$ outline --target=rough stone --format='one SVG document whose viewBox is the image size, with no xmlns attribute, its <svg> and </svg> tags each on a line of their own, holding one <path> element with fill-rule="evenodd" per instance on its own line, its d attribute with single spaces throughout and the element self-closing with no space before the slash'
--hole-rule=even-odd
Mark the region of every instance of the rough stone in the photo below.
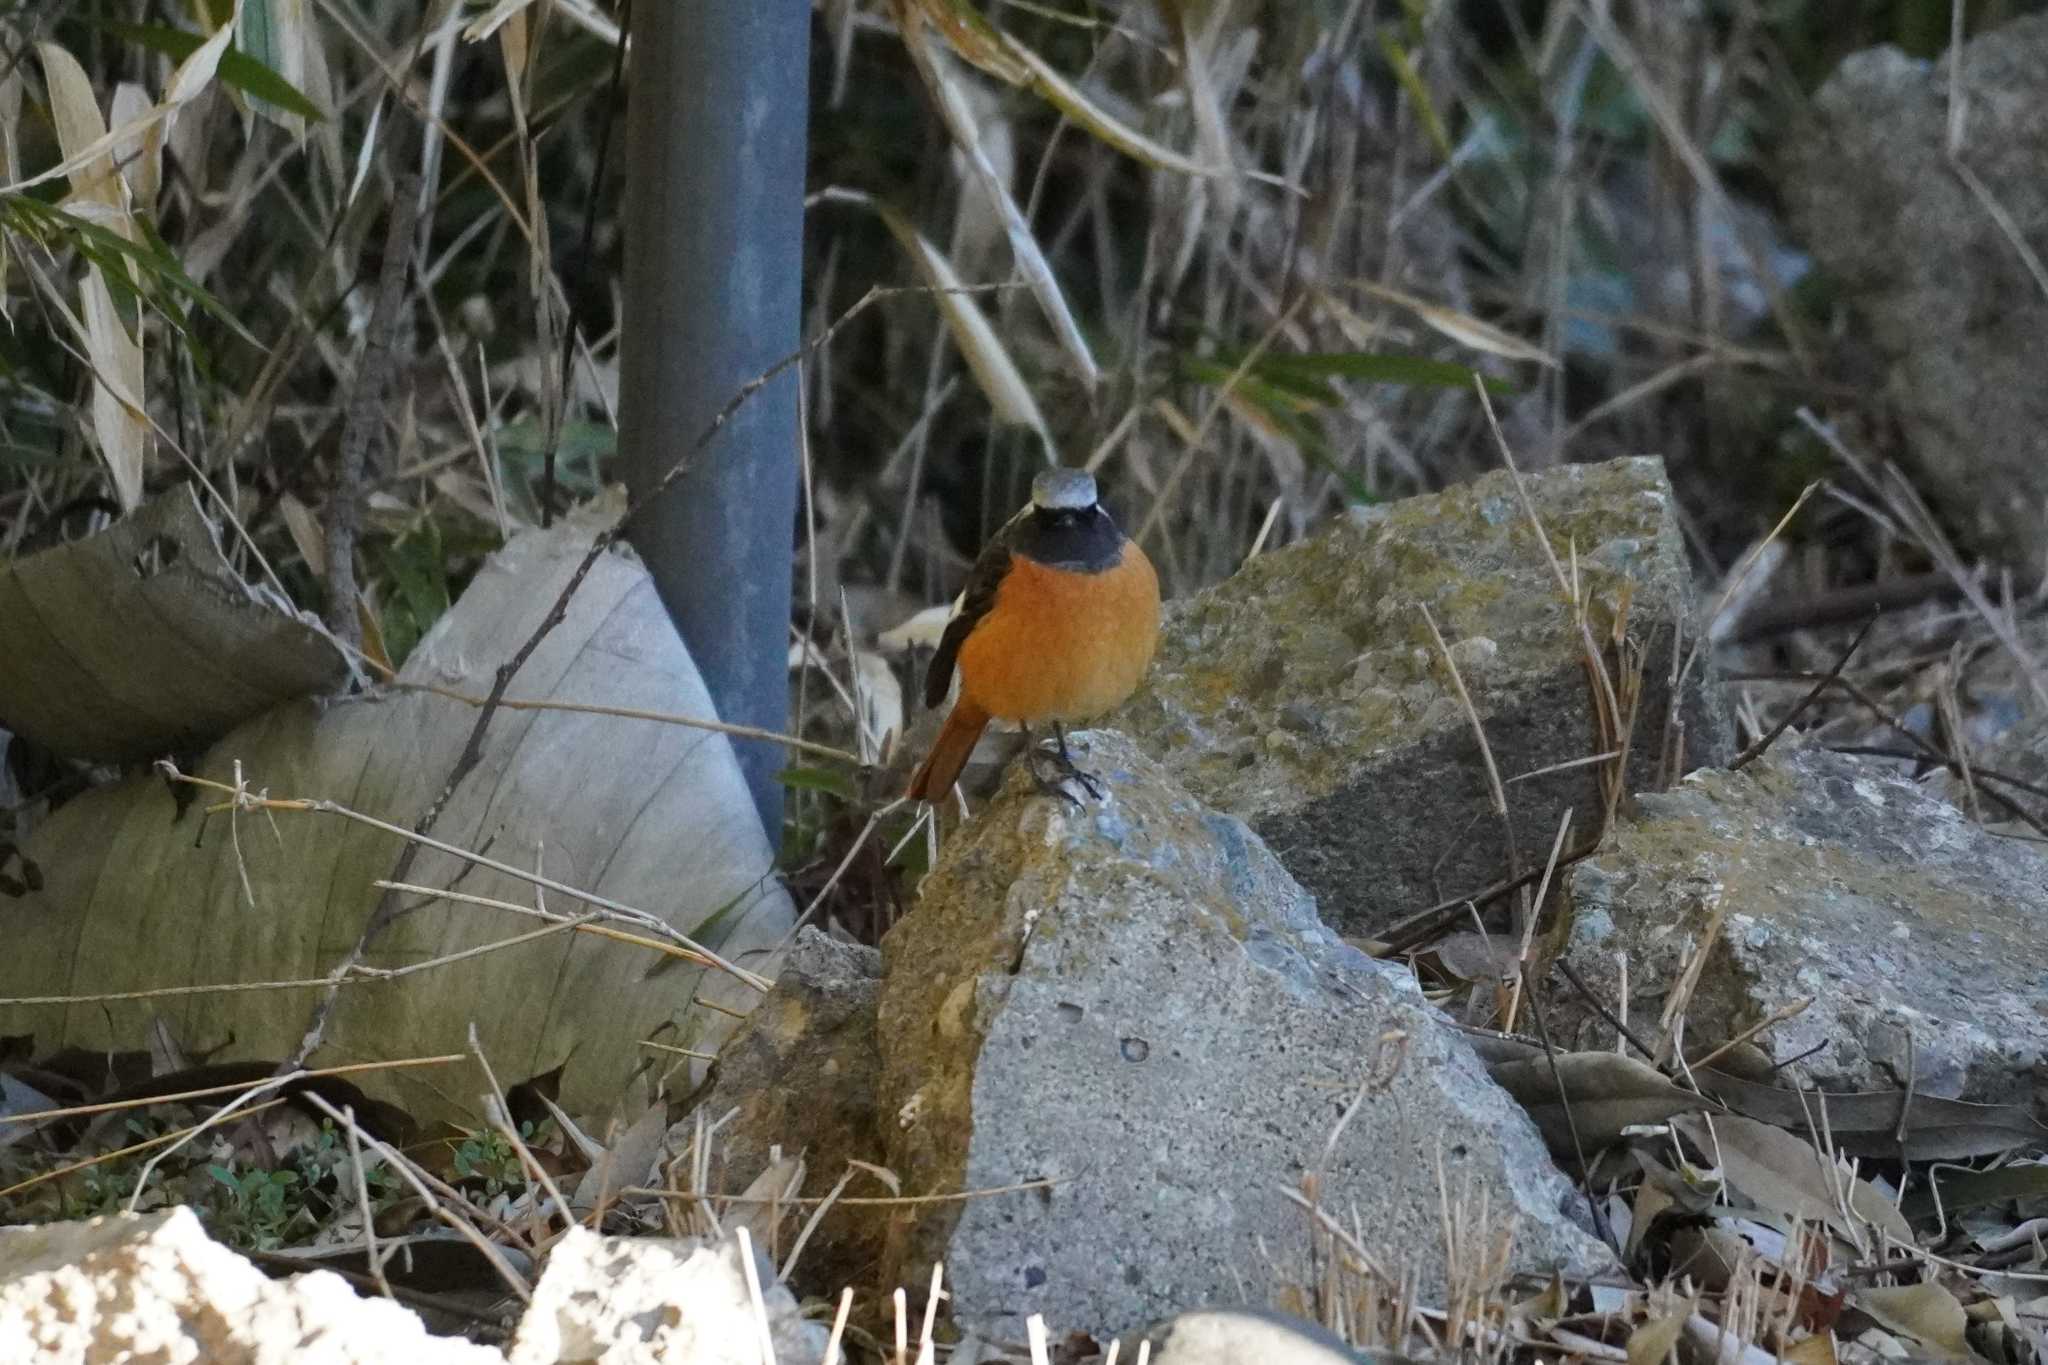
<svg viewBox="0 0 2048 1365">
<path fill-rule="evenodd" d="M 807 1169 L 805 1195 L 825 1195 L 852 1161 L 881 1162 L 883 1151 L 876 1109 L 880 1062 L 875 1032 L 881 959 L 876 949 L 840 941 L 808 927 L 798 937 L 773 987 L 720 1051 L 709 1090 L 699 1105 L 713 1123 L 736 1108 L 738 1113 L 718 1129 L 717 1187 L 736 1194 L 769 1165 L 771 1146 L 802 1153 Z M 832 1296 L 844 1285 L 867 1285 L 880 1250 L 875 1222 L 844 1206 L 829 1210 L 798 1264 L 799 1282 Z M 696 1120 L 691 1116 L 671 1130 L 667 1149 L 682 1152 L 692 1140 Z"/>
<path fill-rule="evenodd" d="M 1158 1365 L 1230 1365 L 1255 1361 L 1262 1365 L 1407 1365 L 1406 1358 L 1383 1352 L 1366 1353 L 1353 1349 L 1319 1325 L 1267 1310 L 1245 1309 L 1201 1309 L 1184 1313 L 1144 1334 L 1146 1340 L 1157 1344 L 1150 1357 Z M 1136 1346 L 1127 1342 L 1126 1348 L 1135 1360 Z"/>
<path fill-rule="evenodd" d="M 1814 999 L 1802 1015 L 1774 1026 L 1761 1040 L 1776 1059 L 1792 1059 L 1780 1081 L 1835 1090 L 1912 1090 L 1926 1096 L 2025 1104 L 2033 1091 L 2032 1068 L 2048 1057 L 2048 860 L 2026 843 L 1996 836 L 1888 768 L 1786 738 L 1742 771 L 1697 771 L 1672 791 L 1643 797 L 1636 816 L 1619 827 L 1612 848 L 1572 869 L 1566 884 L 1573 920 L 1566 952 L 1581 976 L 1609 1003 L 1619 991 L 1619 958 L 1628 960 L 1629 1018 L 1654 1020 L 1718 904 L 1727 911 L 1686 1016 L 1688 1040 L 1725 1038 L 1800 998 Z M 1612 1032 L 1596 1020 L 1586 1022 L 1580 1045 L 1612 1045 Z"/>
<path fill-rule="evenodd" d="M 351 1365 L 400 1360 L 428 1365 L 503 1362 L 499 1352 L 458 1339 L 431 1337 L 414 1314 L 387 1300 L 362 1298 L 340 1276 L 324 1271 L 273 1281 L 237 1253 L 210 1240 L 190 1208 L 0 1230 L 0 1360 L 76 1365 L 89 1362 L 143 1360 L 172 1365 Z"/>
<path fill-rule="evenodd" d="M 755 1249 L 756 1273 L 774 1352 L 772 1358 L 761 1349 L 758 1322 L 736 1238 L 712 1246 L 690 1239 L 603 1237 L 579 1226 L 571 1229 L 554 1246 L 508 1355 L 509 1365 L 667 1365 L 763 1365 L 764 1361 L 807 1362 L 824 1359 L 826 1327 L 803 1321 L 790 1290 L 775 1282 L 773 1266 Z"/>
<path fill-rule="evenodd" d="M 2048 430 L 2048 386 L 2040 382 L 2039 339 L 2048 329 L 2048 302 L 1994 211 L 1955 169 L 1946 153 L 1951 61 L 1919 62 L 1886 45 L 1850 55 L 1817 93 L 1812 122 L 1792 139 L 1779 185 L 1815 259 L 1848 291 L 1885 358 L 1887 387 L 1905 425 L 1908 455 L 1954 516 L 2020 562 L 2039 558 L 2048 480 L 2042 433 Z M 1967 101 L 1967 133 L 1961 160 L 2036 253 L 2048 245 L 2048 118 L 2048 14 L 2014 20 L 1964 44 L 1961 89 Z"/>
<path fill-rule="evenodd" d="M 1022 1340 L 1026 1316 L 1104 1337 L 1203 1304 L 1260 1303 L 1308 1279 L 1308 1217 L 1284 1195 L 1316 1176 L 1326 1208 L 1352 1210 L 1387 1261 L 1417 1271 L 1425 1300 L 1444 1289 L 1440 1176 L 1453 1199 L 1483 1193 L 1498 1216 L 1517 1220 L 1517 1266 L 1591 1271 L 1612 1261 L 1578 1221 L 1579 1198 L 1551 1163 L 1534 1126 L 1403 972 L 1374 963 L 1321 925 L 1312 900 L 1242 821 L 1202 806 L 1122 735 L 1098 730 L 1070 737 L 1080 762 L 1105 785 L 1105 800 L 1076 808 L 1032 793 L 1026 774 L 1013 770 L 996 801 L 952 839 L 922 887 L 919 905 L 886 936 L 879 1024 L 889 1161 L 910 1193 L 988 1190 L 1046 1178 L 1048 1186 L 892 1211 L 883 1284 L 924 1285 L 934 1258 L 943 1260 L 958 1326 L 991 1339 Z M 1339 1120 L 1364 1086 L 1370 1089 L 1346 1125 Z"/>
<path fill-rule="evenodd" d="M 1363 510 L 1299 545 L 1258 557 L 1225 583 L 1168 607 L 1159 654 L 1146 685 L 1109 724 L 1128 731 L 1201 801 L 1246 819 L 1317 900 L 1331 926 L 1365 934 L 1419 907 L 1499 881 L 1509 863 L 1479 750 L 1420 610 L 1428 607 L 1456 660 L 1504 780 L 1599 752 L 1581 645 L 1562 594 L 1508 475 L 1503 471 L 1436 494 Z M 1666 727 L 1675 625 L 1693 639 L 1691 582 L 1661 461 L 1644 458 L 1556 468 L 1526 479 L 1557 556 L 1568 566 L 1573 545 L 1598 638 L 1604 640 L 1625 596 L 1629 631 L 1644 646 L 1645 682 L 1629 772 L 1631 790 L 1653 786 Z M 1517 844 L 1524 862 L 1546 849 L 1568 805 L 1583 837 L 1600 806 L 1594 769 L 1583 766 L 1510 786 Z M 1704 669 L 1695 667 L 1679 712 L 1689 764 L 1726 761 L 1731 731 Z"/>
</svg>

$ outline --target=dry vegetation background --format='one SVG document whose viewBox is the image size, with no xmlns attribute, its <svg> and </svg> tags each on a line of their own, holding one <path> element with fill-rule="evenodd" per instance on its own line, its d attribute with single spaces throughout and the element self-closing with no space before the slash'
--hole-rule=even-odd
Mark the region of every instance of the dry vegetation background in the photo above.
<svg viewBox="0 0 2048 1365">
<path fill-rule="evenodd" d="M 951 593 L 984 533 L 1016 504 L 1043 450 L 1094 466 L 1178 594 L 1226 575 L 1254 544 L 1283 545 L 1340 505 L 1436 487 L 1494 464 L 1465 366 L 1497 380 L 1510 438 L 1526 465 L 1654 452 L 1668 460 L 1701 576 L 1715 580 L 1834 459 L 1793 414 L 1806 404 L 1885 452 L 1886 427 L 1828 296 L 1775 216 L 1772 155 L 1816 84 L 1848 50 L 1885 40 L 1931 55 L 1949 39 L 1950 7 L 1932 0 L 1609 4 L 1322 0 L 1313 3 L 999 4 L 986 15 L 1001 41 L 968 27 L 926 30 L 927 70 L 954 94 L 1049 271 L 1043 291 L 1019 287 L 1004 223 L 956 146 L 889 6 L 830 0 L 815 12 L 806 293 L 814 335 L 875 286 L 987 285 L 969 295 L 891 294 L 852 320 L 804 370 L 815 506 L 793 533 L 808 569 L 795 618 L 818 639 L 839 640 L 843 602 L 858 640 Z M 615 211 L 635 150 L 618 144 L 617 15 L 589 0 L 493 7 L 273 0 L 244 6 L 238 51 L 129 158 L 123 210 L 49 178 L 3 198 L 10 327 L 0 334 L 0 552 L 18 554 L 91 531 L 136 498 L 191 480 L 234 507 L 236 564 L 317 611 L 323 595 L 319 544 L 396 169 L 423 169 L 418 280 L 399 387 L 371 446 L 369 521 L 358 553 L 381 659 L 397 664 L 510 527 L 539 518 L 549 462 L 562 500 L 592 494 L 611 474 L 621 240 Z M 61 160 L 46 52 L 70 54 L 82 89 L 116 126 L 174 91 L 174 63 L 228 3 L 17 5 L 7 19 L 4 126 L 10 184 Z M 1912 568 L 1866 519 L 1835 503 L 1790 532 L 1813 588 Z M 1017 59 L 1020 52 L 1086 95 L 1081 118 Z M 327 116 L 301 120 L 258 58 Z M 94 372 L 115 374 L 130 402 L 94 404 Z M 1972 31 L 2024 7 L 1992 0 L 1969 7 Z M 575 362 L 565 375 L 556 338 L 573 323 Z"/>
<path fill-rule="evenodd" d="M 974 552 L 1048 456 L 1091 467 L 1176 596 L 1226 577 L 1251 551 L 1297 540 L 1342 506 L 1442 487 L 1499 463 L 1471 378 L 1484 376 L 1522 467 L 1650 453 L 1666 459 L 1698 577 L 1713 590 L 1816 480 L 1830 480 L 1771 551 L 1779 610 L 1779 630 L 1729 660 L 1759 671 L 1827 668 L 1856 621 L 1828 620 L 1829 593 L 1942 568 L 1842 456 L 1892 459 L 1897 439 L 1853 326 L 1780 217 L 1777 152 L 1840 57 L 1879 41 L 1925 56 L 2039 5 L 1980 0 L 1959 21 L 1946 0 L 1002 0 L 969 23 L 949 0 L 819 0 L 812 29 L 805 330 L 834 335 L 803 364 L 808 502 L 791 533 L 799 568 L 792 626 L 835 662 L 957 588 Z M 241 573 L 317 614 L 326 602 L 325 529 L 399 177 L 420 172 L 414 283 L 400 320 L 395 395 L 369 426 L 366 515 L 357 551 L 370 672 L 397 666 L 509 532 L 593 495 L 614 479 L 622 185 L 637 163 L 623 136 L 618 7 L 595 0 L 420 5 L 393 0 L 33 0 L 0 8 L 0 304 L 0 560 L 84 536 L 180 482 L 235 525 L 223 545 Z M 783 857 L 802 902 L 859 826 L 845 778 L 801 768 Z M 1874 637 L 1853 673 L 1908 706 L 1920 672 L 1972 625 L 1955 615 Z M 0 828 L 87 779 L 15 743 Z M 228 1181 L 222 1215 L 250 1247 L 285 1236 L 286 1196 Z M 44 174 L 79 146 L 154 110 L 150 129 L 110 148 L 124 187 Z M 508 1150 L 481 1139 L 456 1164 L 496 1193 L 524 1177 Z M 845 743 L 844 709 L 813 694 L 799 725 Z M 238 47 L 201 74 L 192 54 L 234 12 Z M 834 911 L 851 923 L 890 888 L 854 877 Z M 1803 686 L 1747 698 L 1751 739 Z"/>
</svg>

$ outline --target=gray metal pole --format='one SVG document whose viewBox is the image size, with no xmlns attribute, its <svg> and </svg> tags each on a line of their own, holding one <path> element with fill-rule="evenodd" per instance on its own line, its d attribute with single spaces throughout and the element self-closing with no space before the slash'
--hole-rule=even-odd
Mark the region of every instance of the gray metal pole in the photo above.
<svg viewBox="0 0 2048 1365">
<path fill-rule="evenodd" d="M 621 373 L 621 449 L 628 486 L 635 494 L 655 484 L 739 389 L 799 346 L 810 0 L 637 0 L 633 7 L 626 154 L 624 301 Z M 787 647 L 798 472 L 798 393 L 792 369 L 751 398 L 661 500 L 638 518 L 629 533 L 725 721 L 782 731 L 789 725 Z M 783 753 L 772 744 L 733 741 L 770 840 L 780 846 Z"/>
</svg>

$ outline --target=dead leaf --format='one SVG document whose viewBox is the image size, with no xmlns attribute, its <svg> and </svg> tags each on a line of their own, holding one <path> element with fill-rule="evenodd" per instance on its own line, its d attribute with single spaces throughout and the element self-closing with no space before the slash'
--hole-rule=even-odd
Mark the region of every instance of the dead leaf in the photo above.
<svg viewBox="0 0 2048 1365">
<path fill-rule="evenodd" d="M 1782 1355 L 1785 1365 L 1838 1365 L 1834 1334 L 1830 1331 L 1818 1331 L 1784 1348 Z"/>
<path fill-rule="evenodd" d="M 879 634 L 876 642 L 885 652 L 898 653 L 917 647 L 936 649 L 958 605 L 957 601 L 922 609 L 894 627 Z"/>
<path fill-rule="evenodd" d="M 1679 1086 L 1645 1063 L 1611 1052 L 1559 1054 L 1556 1068 L 1587 1156 L 1618 1139 L 1626 1127 L 1661 1122 L 1676 1114 L 1702 1109 L 1718 1111 L 1718 1104 Z M 1539 1058 L 1490 1064 L 1489 1073 L 1530 1112 L 1552 1152 L 1576 1160 L 1571 1131 L 1549 1061 Z"/>
<path fill-rule="evenodd" d="M 1730 1114 L 1710 1120 L 1702 1116 L 1680 1115 L 1671 1123 L 1711 1160 L 1717 1162 L 1727 1183 L 1762 1211 L 1828 1225 L 1840 1235 L 1860 1243 L 1862 1230 L 1845 1216 L 1844 1208 L 1859 1223 L 1884 1230 L 1897 1244 L 1917 1246 L 1911 1228 L 1889 1201 L 1867 1182 L 1828 1167 L 1806 1139 L 1742 1116 Z"/>
<path fill-rule="evenodd" d="M 190 485 L 182 484 L 102 533 L 0 566 L 0 636 L 11 643 L 0 651 L 0 709 L 15 730 L 64 756 L 130 762 L 213 739 L 281 702 L 330 689 L 347 676 L 346 663 L 331 639 L 318 626 L 282 610 L 241 581 L 224 557 Z"/>
<path fill-rule="evenodd" d="M 151 773 L 81 794 L 41 822 L 23 849 L 44 871 L 44 889 L 8 904 L 8 952 L 0 955 L 0 997 L 64 997 L 326 976 L 357 939 L 401 844 L 394 835 L 328 814 L 204 812 L 211 795 L 184 809 Z M 437 838 L 647 912 L 762 973 L 794 915 L 728 739 L 699 730 L 577 711 L 521 710 L 496 716 L 479 766 L 441 812 Z M 759 998 L 749 986 L 692 964 L 646 981 L 647 948 L 561 931 L 407 976 L 345 987 L 326 1028 L 326 1046 L 361 1059 L 466 1051 L 472 1019 L 488 1056 L 508 1075 L 535 1076 L 564 1065 L 560 1104 L 582 1118 L 647 1104 L 637 1043 L 660 1030 L 694 1050 L 711 1051 L 735 1021 L 697 998 L 745 1013 Z M 329 798 L 404 827 L 438 794 L 476 719 L 473 707 L 430 693 L 404 691 L 325 706 L 302 700 L 271 707 L 217 741 L 196 765 L 199 775 L 292 796 Z M 642 566 L 623 554 L 602 555 L 519 677 L 513 696 L 712 715 L 712 705 Z M 461 598 L 409 656 L 401 678 L 482 696 L 499 664 L 539 625 L 618 497 L 522 536 L 488 558 Z M 231 1039 L 222 1059 L 285 1056 L 299 1044 L 316 990 L 296 989 L 10 1006 L 9 1025 L 49 1045 L 101 1049 L 137 1038 L 159 1004 L 182 1036 L 208 1045 Z M 407 897 L 412 906 L 376 943 L 369 965 L 393 970 L 547 928 L 504 909 Z M 412 881 L 528 908 L 540 897 L 527 881 L 451 854 L 428 851 L 413 866 Z M 382 1073 L 370 1085 L 424 1119 L 474 1119 L 473 1098 L 421 1071 Z M 543 897 L 554 913 L 584 908 L 556 890 Z"/>
<path fill-rule="evenodd" d="M 998 421 L 1024 426 L 1037 433 L 1048 455 L 1054 449 L 1044 417 L 1015 362 L 974 296 L 966 291 L 950 260 L 919 232 L 899 210 L 864 194 L 857 198 L 876 211 L 933 291 L 932 298 Z"/>
<path fill-rule="evenodd" d="M 2026 1106 L 1980 1104 L 1903 1091 L 1832 1093 L 1799 1091 L 1768 1086 L 1711 1068 L 1696 1073 L 1701 1088 L 1734 1111 L 1781 1128 L 1803 1132 L 1819 1122 L 1825 1108 L 1826 1129 L 1837 1149 L 1847 1155 L 1949 1161 L 1999 1154 L 2027 1145 L 2048 1142 L 2048 1126 L 2037 1121 Z"/>
<path fill-rule="evenodd" d="M 902 40 L 929 92 L 953 141 L 1000 216 L 1017 267 L 1062 346 L 1076 366 L 1084 388 L 1092 392 L 1099 382 L 1099 369 L 1047 261 L 1022 212 L 979 143 L 973 120 L 958 86 L 957 77 L 942 65 L 942 58 L 931 48 L 922 24 L 908 21 L 901 25 Z"/>
<path fill-rule="evenodd" d="M 1391 286 L 1360 279 L 1355 285 L 1366 292 L 1407 309 L 1436 331 L 1468 348 L 1514 360 L 1533 362 L 1554 368 L 1560 363 L 1542 349 L 1480 319 L 1428 301 Z"/>
<path fill-rule="evenodd" d="M 1669 1358 L 1682 1332 L 1688 1313 L 1681 1310 L 1646 1320 L 1631 1333 L 1627 1345 L 1629 1365 L 1660 1365 Z"/>
<path fill-rule="evenodd" d="M 1886 1328 L 1911 1339 L 1945 1357 L 1959 1359 L 1974 1358 L 1966 1337 L 1967 1319 L 1963 1308 L 1952 1292 L 1937 1282 L 1930 1281 L 1911 1286 L 1862 1288 L 1855 1292 L 1850 1303 Z"/>
</svg>

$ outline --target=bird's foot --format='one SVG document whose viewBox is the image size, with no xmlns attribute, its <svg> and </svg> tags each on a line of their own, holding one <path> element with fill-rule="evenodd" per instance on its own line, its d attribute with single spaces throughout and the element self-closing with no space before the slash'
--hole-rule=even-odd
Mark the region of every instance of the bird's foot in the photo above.
<svg viewBox="0 0 2048 1365">
<path fill-rule="evenodd" d="M 1065 777 L 1049 778 L 1034 764 L 1029 768 L 1035 789 L 1042 795 L 1057 797 L 1079 810 L 1082 804 L 1065 783 Z"/>
<path fill-rule="evenodd" d="M 1049 748 L 1034 744 L 1030 750 L 1033 776 L 1041 792 L 1057 792 L 1078 806 L 1079 802 L 1065 789 L 1063 782 L 1070 779 L 1079 783 L 1092 800 L 1103 800 L 1104 789 L 1099 779 L 1079 767 L 1067 750 L 1063 732 L 1057 732 L 1056 747 Z M 1057 781 L 1048 780 L 1039 769 L 1041 762 L 1059 776 Z"/>
</svg>

